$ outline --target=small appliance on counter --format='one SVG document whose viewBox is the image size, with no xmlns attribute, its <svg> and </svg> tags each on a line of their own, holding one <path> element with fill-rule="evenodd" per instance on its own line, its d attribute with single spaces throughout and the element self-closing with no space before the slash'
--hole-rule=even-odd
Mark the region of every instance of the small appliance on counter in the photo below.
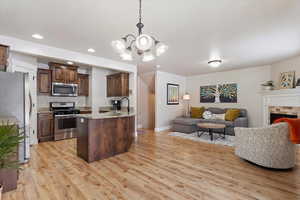
<svg viewBox="0 0 300 200">
<path fill-rule="evenodd" d="M 121 100 L 111 100 L 111 103 L 113 107 L 114 112 L 115 111 L 120 111 L 121 109 L 121 102 L 122 104 Z"/>
<path fill-rule="evenodd" d="M 76 109 L 75 108 L 75 102 L 51 102 L 50 105 L 50 110 L 53 111 L 54 119 L 54 140 L 60 140 L 72 138 L 77 137 L 77 119 L 76 114 L 80 114 L 80 110 Z"/>
</svg>

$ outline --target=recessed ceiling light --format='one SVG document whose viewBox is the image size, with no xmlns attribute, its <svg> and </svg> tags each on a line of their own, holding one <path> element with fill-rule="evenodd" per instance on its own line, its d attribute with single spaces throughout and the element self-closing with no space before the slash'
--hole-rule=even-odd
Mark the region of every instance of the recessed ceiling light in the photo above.
<svg viewBox="0 0 300 200">
<path fill-rule="evenodd" d="M 93 53 L 95 53 L 95 49 L 91 48 L 90 49 L 89 47 L 88 52 Z"/>
<path fill-rule="evenodd" d="M 160 68 L 161 66 L 160 65 L 156 65 L 156 68 Z"/>
<path fill-rule="evenodd" d="M 222 60 L 212 60 L 207 63 L 211 66 L 211 67 L 216 68 L 220 66 L 222 62 Z"/>
<path fill-rule="evenodd" d="M 42 35 L 38 34 L 33 34 L 32 37 L 36 39 L 40 39 L 38 40 L 44 39 L 44 37 Z"/>
<path fill-rule="evenodd" d="M 75 64 L 73 62 L 69 61 L 68 60 L 67 64 L 71 65 Z"/>
</svg>

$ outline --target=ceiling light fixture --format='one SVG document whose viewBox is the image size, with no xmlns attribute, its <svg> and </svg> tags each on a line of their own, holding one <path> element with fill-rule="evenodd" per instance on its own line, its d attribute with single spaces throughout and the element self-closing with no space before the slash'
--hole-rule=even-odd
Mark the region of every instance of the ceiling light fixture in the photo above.
<svg viewBox="0 0 300 200">
<path fill-rule="evenodd" d="M 67 64 L 71 65 L 75 64 L 73 62 L 69 61 L 68 60 Z"/>
<path fill-rule="evenodd" d="M 133 58 L 133 54 L 136 54 L 143 57 L 143 59 L 142 57 L 143 62 L 147 62 L 151 61 L 155 59 L 155 56 L 160 56 L 168 50 L 168 46 L 154 38 L 155 37 L 145 34 L 143 34 L 142 30 L 144 26 L 142 22 L 142 0 L 139 0 L 139 21 L 136 26 L 137 26 L 138 30 L 138 35 L 136 36 L 133 34 L 129 34 L 119 40 L 112 41 L 111 44 L 113 48 L 116 52 L 120 54 L 121 58 L 124 60 L 132 60 Z"/>
<path fill-rule="evenodd" d="M 93 48 L 89 48 L 88 51 L 88 52 L 93 53 L 95 53 L 95 50 Z"/>
<path fill-rule="evenodd" d="M 33 38 L 41 40 L 45 38 L 41 35 L 39 34 L 33 34 L 32 36 Z"/>
<path fill-rule="evenodd" d="M 212 67 L 215 68 L 219 67 L 222 63 L 222 60 L 212 60 L 207 63 Z"/>
</svg>

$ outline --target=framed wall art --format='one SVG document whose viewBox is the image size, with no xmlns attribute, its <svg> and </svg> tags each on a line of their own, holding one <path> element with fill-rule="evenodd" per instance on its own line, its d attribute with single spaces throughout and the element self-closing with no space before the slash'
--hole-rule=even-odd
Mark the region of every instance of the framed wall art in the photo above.
<svg viewBox="0 0 300 200">
<path fill-rule="evenodd" d="M 280 78 L 279 82 L 280 86 L 280 89 L 289 89 L 294 88 L 295 78 L 295 71 L 291 71 L 289 72 L 284 72 L 280 74 Z"/>
<path fill-rule="evenodd" d="M 178 105 L 179 103 L 179 86 L 178 84 L 174 84 L 168 83 L 167 86 L 167 105 Z"/>
<path fill-rule="evenodd" d="M 216 98 L 216 94 L 217 86 L 215 85 L 211 85 L 209 86 L 201 86 L 200 89 L 200 103 L 215 103 Z"/>
</svg>

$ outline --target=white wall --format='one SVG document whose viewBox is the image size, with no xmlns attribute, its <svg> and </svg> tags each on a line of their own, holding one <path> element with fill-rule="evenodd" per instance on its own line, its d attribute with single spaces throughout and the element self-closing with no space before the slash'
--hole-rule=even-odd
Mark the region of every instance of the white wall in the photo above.
<svg viewBox="0 0 300 200">
<path fill-rule="evenodd" d="M 249 117 L 250 126 L 258 127 L 263 125 L 262 112 L 262 105 L 261 84 L 266 81 L 270 80 L 271 68 L 270 66 L 264 66 L 260 67 L 257 67 L 239 70 L 230 71 L 224 72 L 219 72 L 211 74 L 192 76 L 187 78 L 187 91 L 191 96 L 191 105 L 194 106 L 216 107 L 225 108 L 243 108 L 247 109 Z M 200 103 L 200 86 L 220 84 L 224 84 L 225 83 L 238 83 L 238 103 Z"/>
<path fill-rule="evenodd" d="M 155 100 L 156 107 L 155 112 L 155 131 L 160 131 L 165 130 L 170 128 L 171 122 L 172 120 L 178 116 L 182 116 L 184 112 L 184 106 L 182 100 L 182 96 L 184 95 L 186 88 L 186 79 L 185 77 L 173 74 L 160 71 L 157 71 L 156 74 L 155 85 L 155 89 L 156 93 Z M 167 83 L 179 84 L 180 86 L 180 104 L 178 105 L 167 105 Z"/>
<path fill-rule="evenodd" d="M 286 60 L 276 63 L 275 63 L 271 65 L 272 67 L 271 75 L 272 79 L 275 83 L 276 88 L 279 88 L 279 83 L 280 73 L 284 72 L 295 71 L 296 71 L 296 81 L 299 77 L 300 79 L 300 56 L 299 56 L 297 57 L 296 57 Z"/>
<path fill-rule="evenodd" d="M 99 107 L 105 106 L 109 106 L 110 105 L 109 100 L 106 96 L 107 85 L 106 76 L 113 73 L 113 71 L 111 70 L 97 68 L 93 67 L 95 68 L 92 68 L 90 76 L 90 91 L 89 104 L 92 108 L 92 111 L 96 113 L 99 112 Z"/>
</svg>

